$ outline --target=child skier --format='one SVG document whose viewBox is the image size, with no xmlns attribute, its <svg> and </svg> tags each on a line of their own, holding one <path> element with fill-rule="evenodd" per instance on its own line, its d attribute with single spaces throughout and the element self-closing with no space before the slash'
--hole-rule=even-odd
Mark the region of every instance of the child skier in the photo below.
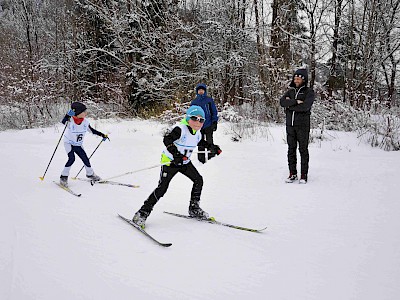
<svg viewBox="0 0 400 300">
<path fill-rule="evenodd" d="M 219 146 L 211 144 L 201 139 L 201 134 L 200 130 L 205 122 L 205 114 L 202 108 L 198 106 L 191 106 L 186 113 L 186 117 L 178 124 L 173 128 L 171 132 L 164 136 L 163 142 L 165 146 L 161 158 L 161 163 L 165 163 L 161 168 L 160 179 L 157 187 L 150 195 L 139 210 L 135 214 L 132 221 L 143 228 L 146 220 L 155 205 L 159 200 L 165 194 L 172 179 L 178 172 L 188 177 L 193 183 L 191 194 L 189 209 L 189 216 L 197 218 L 209 218 L 208 213 L 201 209 L 199 205 L 203 183 L 203 179 L 190 160 L 191 155 L 196 146 L 204 146 L 211 150 L 212 157 L 218 155 L 222 152 Z"/>
<path fill-rule="evenodd" d="M 97 175 L 95 174 L 92 168 L 88 157 L 82 146 L 85 134 L 89 131 L 94 134 L 102 137 L 104 142 L 107 139 L 109 139 L 107 135 L 96 130 L 90 126 L 88 119 L 85 119 L 87 113 L 85 104 L 78 102 L 73 102 L 70 109 L 61 122 L 64 124 L 68 121 L 67 129 L 64 135 L 64 146 L 68 156 L 68 160 L 60 176 L 60 184 L 66 187 L 68 186 L 68 178 L 71 167 L 75 160 L 75 153 L 79 156 L 85 165 L 86 173 L 86 177 L 94 181 L 99 181 L 102 179 Z"/>
</svg>

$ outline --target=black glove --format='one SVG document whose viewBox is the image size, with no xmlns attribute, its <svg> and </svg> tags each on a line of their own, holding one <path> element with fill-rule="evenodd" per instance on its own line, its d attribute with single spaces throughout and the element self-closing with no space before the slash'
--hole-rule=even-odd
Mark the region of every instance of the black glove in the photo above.
<svg viewBox="0 0 400 300">
<path fill-rule="evenodd" d="M 172 163 L 176 166 L 182 166 L 184 160 L 188 160 L 186 159 L 188 158 L 181 153 L 180 153 L 174 144 L 170 144 L 172 145 L 167 146 L 167 150 L 173 155 L 173 158 Z"/>
<path fill-rule="evenodd" d="M 217 129 L 217 121 L 216 121 L 212 123 L 213 127 L 213 131 L 216 131 Z"/>
<path fill-rule="evenodd" d="M 61 121 L 62 124 L 66 124 L 66 122 L 69 122 L 71 117 L 71 115 L 70 117 L 67 113 Z"/>
<path fill-rule="evenodd" d="M 210 152 L 212 153 L 210 153 L 212 157 L 217 156 L 215 155 L 219 155 L 223 152 L 222 151 L 218 145 L 214 145 L 214 144 L 210 146 Z"/>
<path fill-rule="evenodd" d="M 172 163 L 176 166 L 182 166 L 184 161 L 187 160 L 187 157 L 182 154 L 178 152 L 177 154 L 173 155 L 173 159 Z"/>
</svg>

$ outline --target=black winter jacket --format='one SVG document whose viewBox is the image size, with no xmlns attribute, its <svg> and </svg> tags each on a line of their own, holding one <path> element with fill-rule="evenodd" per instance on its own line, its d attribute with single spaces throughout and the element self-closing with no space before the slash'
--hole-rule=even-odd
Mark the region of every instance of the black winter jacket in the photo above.
<svg viewBox="0 0 400 300">
<path fill-rule="evenodd" d="M 304 85 L 298 88 L 290 88 L 280 99 L 280 105 L 285 108 L 286 118 L 286 126 L 310 126 L 310 122 L 311 108 L 315 98 L 314 90 Z M 303 101 L 304 102 L 298 105 L 297 100 Z"/>
</svg>

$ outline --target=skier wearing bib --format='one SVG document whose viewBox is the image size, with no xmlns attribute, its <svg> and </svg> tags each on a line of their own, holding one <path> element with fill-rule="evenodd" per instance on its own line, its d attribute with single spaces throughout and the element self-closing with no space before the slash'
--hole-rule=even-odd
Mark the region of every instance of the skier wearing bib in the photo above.
<svg viewBox="0 0 400 300">
<path fill-rule="evenodd" d="M 102 179 L 97 175 L 95 174 L 91 165 L 88 157 L 82 145 L 86 132 L 88 131 L 103 138 L 103 141 L 109 139 L 107 135 L 100 132 L 90 126 L 89 120 L 85 118 L 87 115 L 86 107 L 83 103 L 77 102 L 73 102 L 70 109 L 61 122 L 64 124 L 68 122 L 64 137 L 64 146 L 68 156 L 68 160 L 64 168 L 61 173 L 60 180 L 60 184 L 66 187 L 68 186 L 68 177 L 72 166 L 75 160 L 75 153 L 80 157 L 84 164 L 86 171 L 86 177 L 94 181 L 99 181 Z"/>
<path fill-rule="evenodd" d="M 161 156 L 161 163 L 164 164 L 161 168 L 160 177 L 157 188 L 152 192 L 139 210 L 135 214 L 132 221 L 143 228 L 146 220 L 155 205 L 166 192 L 170 182 L 177 173 L 181 173 L 190 179 L 193 183 L 190 200 L 189 209 L 189 216 L 197 218 L 209 218 L 208 213 L 201 209 L 199 205 L 203 183 L 203 179 L 190 160 L 191 155 L 197 146 L 204 146 L 208 148 L 214 156 L 218 155 L 222 152 L 218 145 L 210 144 L 202 139 L 200 131 L 205 121 L 205 114 L 202 108 L 198 106 L 191 106 L 186 113 L 186 117 L 178 124 L 164 137 L 163 142 L 165 146 Z"/>
</svg>

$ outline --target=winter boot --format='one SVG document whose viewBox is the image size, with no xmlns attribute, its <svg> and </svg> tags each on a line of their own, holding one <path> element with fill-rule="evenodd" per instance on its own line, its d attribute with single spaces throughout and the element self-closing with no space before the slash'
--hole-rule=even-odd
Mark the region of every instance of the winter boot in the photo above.
<svg viewBox="0 0 400 300">
<path fill-rule="evenodd" d="M 86 177 L 90 179 L 92 181 L 96 182 L 101 180 L 101 178 L 97 175 L 94 173 L 91 175 L 86 175 Z"/>
<path fill-rule="evenodd" d="M 284 181 L 287 183 L 292 183 L 297 180 L 297 174 L 290 173 L 289 177 Z"/>
<path fill-rule="evenodd" d="M 61 175 L 60 178 L 60 185 L 66 187 L 68 187 L 68 176 L 65 176 Z"/>
<path fill-rule="evenodd" d="M 301 174 L 301 177 L 299 181 L 300 184 L 306 184 L 307 182 L 307 174 Z"/>
<path fill-rule="evenodd" d="M 194 218 L 201 219 L 207 219 L 209 218 L 209 214 L 199 207 L 199 206 L 198 202 L 191 202 L 189 206 L 189 216 Z"/>
<path fill-rule="evenodd" d="M 145 227 L 145 223 L 147 218 L 149 214 L 140 210 L 136 212 L 132 220 L 132 222 L 136 224 L 142 228 L 143 230 Z"/>
</svg>

